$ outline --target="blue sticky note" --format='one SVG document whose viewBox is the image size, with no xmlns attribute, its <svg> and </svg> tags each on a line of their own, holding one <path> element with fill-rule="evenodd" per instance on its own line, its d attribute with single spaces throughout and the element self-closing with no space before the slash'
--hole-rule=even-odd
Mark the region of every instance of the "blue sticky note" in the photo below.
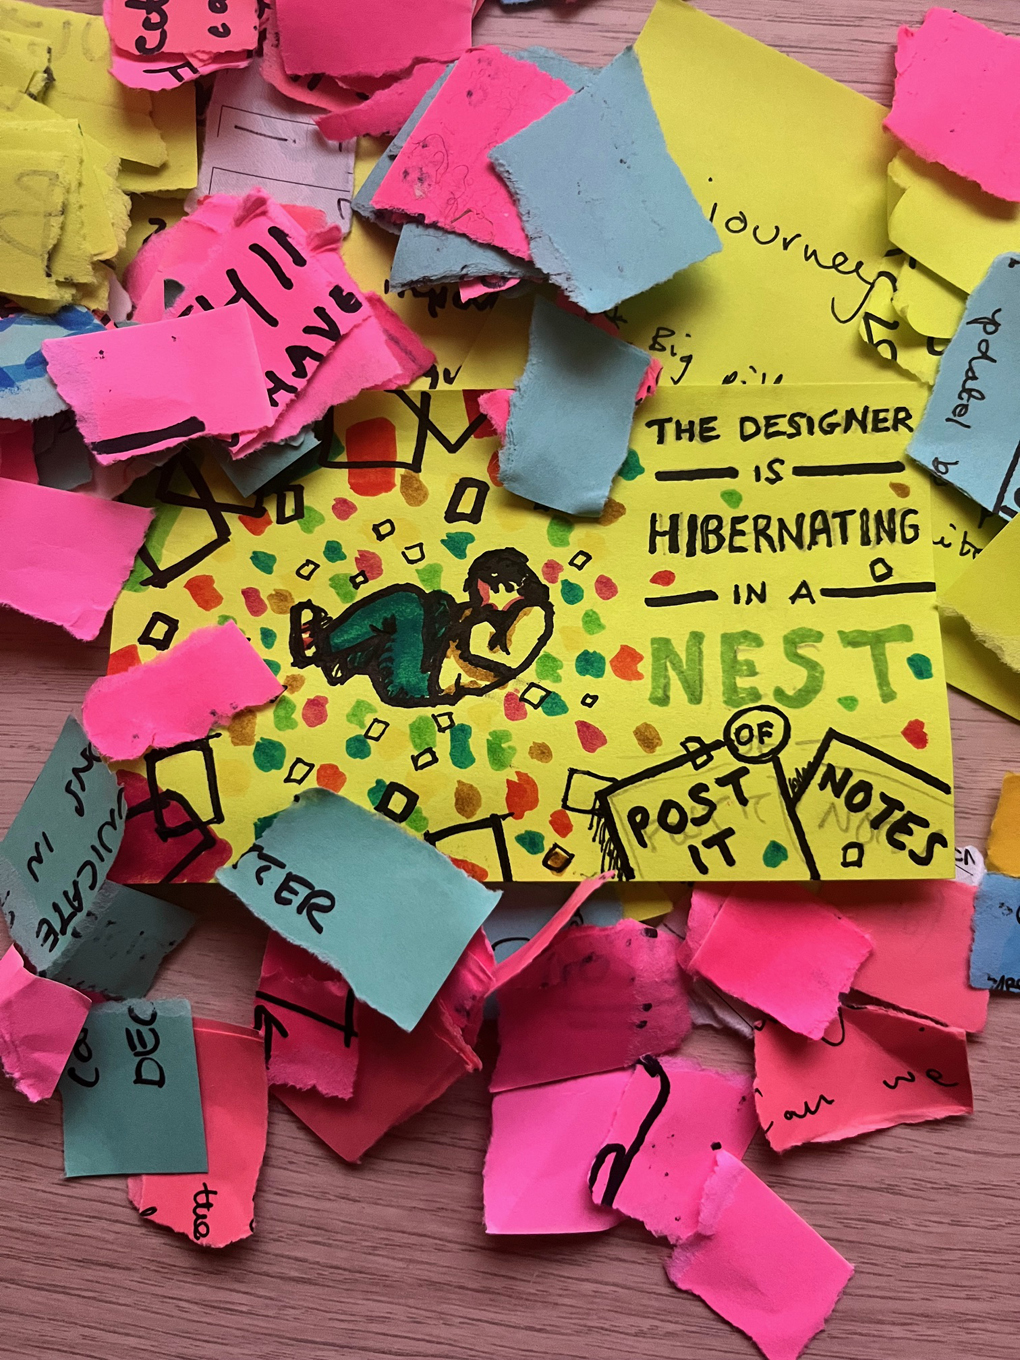
<svg viewBox="0 0 1020 1360">
<path fill-rule="evenodd" d="M 40 970 L 44 976 L 80 990 L 99 992 L 115 998 L 141 996 L 147 993 L 165 956 L 181 942 L 195 923 L 196 917 L 182 908 L 127 886 L 107 881 L 76 928 L 81 937 L 60 963 Z"/>
<path fill-rule="evenodd" d="M 0 847 L 0 905 L 14 941 L 38 972 L 60 967 L 77 946 L 79 934 L 121 844 L 126 808 L 122 789 L 75 719 L 69 717 L 50 755 Z"/>
<path fill-rule="evenodd" d="M 482 278 L 537 277 L 537 271 L 525 261 L 494 246 L 481 244 L 461 235 L 422 223 L 406 222 L 401 229 L 389 275 L 391 288 L 397 291 L 418 286 L 430 286 Z"/>
<path fill-rule="evenodd" d="M 152 1001 L 136 999 L 93 1006 L 58 1085 L 63 1107 L 65 1176 L 69 1177 L 113 1175 L 206 1173 L 208 1164 L 190 1003 L 182 999 Z"/>
<path fill-rule="evenodd" d="M 289 439 L 273 443 L 269 443 L 240 459 L 232 459 L 224 444 L 210 439 L 208 445 L 217 461 L 231 482 L 244 497 L 252 496 L 283 473 L 293 469 L 296 475 L 300 475 L 295 465 L 307 459 L 314 463 L 308 456 L 329 449 L 332 441 L 332 409 L 327 419 L 308 426 Z"/>
<path fill-rule="evenodd" d="M 490 159 L 517 201 L 535 264 L 576 303 L 590 313 L 606 311 L 721 249 L 717 233 L 703 213 L 678 166 L 670 156 L 634 50 L 629 47 L 570 98 L 490 152 Z"/>
<path fill-rule="evenodd" d="M 1010 254 L 999 256 L 970 296 L 961 323 L 941 359 L 937 379 L 920 424 L 907 449 L 912 458 L 957 487 L 990 512 L 1012 518 L 1020 507 L 1020 384 L 1015 377 L 1020 366 L 1020 257 Z"/>
<path fill-rule="evenodd" d="M 395 821 L 318 788 L 296 798 L 233 866 L 219 871 L 216 878 L 284 938 L 318 956 L 341 973 L 361 1000 L 410 1031 L 422 1016 L 469 941 L 496 904 L 498 896 L 462 872 L 436 849 L 401 829 Z"/>
<path fill-rule="evenodd" d="M 970 964 L 970 982 L 973 987 L 992 991 L 1020 992 L 1020 879 L 989 873 L 984 877 L 976 895 L 973 921 L 974 939 Z"/>
<path fill-rule="evenodd" d="M 613 478 L 626 457 L 636 395 L 648 367 L 648 354 L 538 296 L 532 314 L 527 365 L 510 403 L 510 416 L 500 460 L 500 479 L 511 493 L 566 514 L 598 517 L 604 507 Z"/>
<path fill-rule="evenodd" d="M 453 66 L 449 66 L 421 98 L 408 118 L 381 155 L 373 168 L 352 199 L 352 208 L 364 219 L 373 222 L 392 233 L 400 234 L 400 226 L 390 221 L 372 206 L 372 199 L 395 158 L 445 81 Z"/>
<path fill-rule="evenodd" d="M 84 307 L 70 306 L 59 309 L 52 317 L 23 313 L 0 318 L 0 419 L 34 420 L 66 409 L 66 404 L 59 395 L 55 385 L 48 375 L 41 349 L 42 341 L 104 329 L 92 314 Z"/>
</svg>

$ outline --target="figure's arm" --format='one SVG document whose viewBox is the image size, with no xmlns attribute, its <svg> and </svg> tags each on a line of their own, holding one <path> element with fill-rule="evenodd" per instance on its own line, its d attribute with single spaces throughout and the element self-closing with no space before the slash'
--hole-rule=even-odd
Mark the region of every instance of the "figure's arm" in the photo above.
<svg viewBox="0 0 1020 1360">
<path fill-rule="evenodd" d="M 540 641 L 548 622 L 547 612 L 552 613 L 549 606 L 540 607 L 526 606 L 516 615 L 506 633 L 505 639 L 487 622 L 478 623 L 471 629 L 467 639 L 467 652 L 475 659 L 491 658 L 501 665 L 512 669 L 521 666 Z"/>
</svg>

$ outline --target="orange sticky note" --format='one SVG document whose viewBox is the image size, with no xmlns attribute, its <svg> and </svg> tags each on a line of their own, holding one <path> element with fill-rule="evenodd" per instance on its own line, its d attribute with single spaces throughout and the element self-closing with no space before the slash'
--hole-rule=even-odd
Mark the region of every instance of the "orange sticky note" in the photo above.
<svg viewBox="0 0 1020 1360">
<path fill-rule="evenodd" d="M 993 819 L 987 844 L 986 856 L 988 870 L 1014 877 L 1020 877 L 1020 774 L 1010 772 L 1004 776 L 998 804 Z"/>
</svg>

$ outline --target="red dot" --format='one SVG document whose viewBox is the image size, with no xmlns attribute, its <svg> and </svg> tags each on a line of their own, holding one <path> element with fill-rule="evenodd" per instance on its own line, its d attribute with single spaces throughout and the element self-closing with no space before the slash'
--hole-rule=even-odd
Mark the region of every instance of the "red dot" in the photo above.
<svg viewBox="0 0 1020 1360">
<path fill-rule="evenodd" d="M 327 710 L 328 701 L 325 696 L 313 696 L 305 701 L 302 711 L 302 719 L 306 726 L 313 728 L 326 723 L 328 715 Z"/>
<path fill-rule="evenodd" d="M 618 588 L 615 582 L 609 577 L 605 575 L 600 575 L 596 578 L 594 587 L 595 592 L 599 599 L 606 600 L 614 598 L 618 593 Z"/>
<path fill-rule="evenodd" d="M 575 726 L 579 740 L 584 752 L 593 753 L 607 744 L 607 737 L 596 725 L 584 720 L 577 720 Z"/>
<path fill-rule="evenodd" d="M 334 792 L 339 793 L 344 786 L 347 776 L 334 764 L 324 763 L 317 766 L 316 781 L 318 786 Z"/>
<path fill-rule="evenodd" d="M 110 654 L 108 660 L 107 675 L 119 674 L 142 663 L 137 645 L 131 644 Z"/>
<path fill-rule="evenodd" d="M 364 573 L 368 580 L 375 580 L 383 574 L 383 565 L 380 555 L 369 550 L 365 549 L 358 552 L 355 559 L 357 570 Z"/>
<path fill-rule="evenodd" d="M 245 528 L 249 532 L 255 536 L 261 536 L 272 524 L 272 519 L 267 510 L 261 517 L 256 518 L 242 515 L 238 517 L 240 522 Z"/>
<path fill-rule="evenodd" d="M 259 617 L 267 612 L 268 606 L 266 602 L 262 597 L 258 587 L 244 587 L 241 592 L 246 607 L 250 615 L 254 617 Z"/>
<path fill-rule="evenodd" d="M 332 507 L 332 512 L 337 519 L 341 521 L 346 521 L 357 512 L 357 505 L 348 499 L 340 497 L 333 500 Z"/>
<path fill-rule="evenodd" d="M 541 570 L 543 578 L 548 584 L 556 584 L 558 581 L 564 569 L 562 565 L 554 560 L 550 559 L 544 563 Z"/>
<path fill-rule="evenodd" d="M 515 691 L 508 691 L 504 697 L 504 715 L 507 720 L 512 722 L 524 720 L 528 715 L 528 710 Z"/>
<path fill-rule="evenodd" d="M 929 736 L 925 730 L 924 721 L 920 719 L 913 719 L 903 728 L 901 734 L 910 745 L 919 751 L 925 749 L 929 743 Z"/>
<path fill-rule="evenodd" d="M 651 584 L 662 586 L 670 586 L 674 584 L 676 577 L 674 572 L 668 569 L 657 572 L 651 576 L 650 580 Z"/>
<path fill-rule="evenodd" d="M 555 834 L 561 838 L 567 838 L 571 833 L 573 828 L 571 819 L 566 811 L 562 809 L 557 809 L 550 815 L 549 823 Z"/>
<path fill-rule="evenodd" d="M 485 882 L 489 875 L 486 869 L 470 861 L 456 858 L 451 856 L 451 862 L 458 868 L 474 880 L 481 882 Z"/>
</svg>

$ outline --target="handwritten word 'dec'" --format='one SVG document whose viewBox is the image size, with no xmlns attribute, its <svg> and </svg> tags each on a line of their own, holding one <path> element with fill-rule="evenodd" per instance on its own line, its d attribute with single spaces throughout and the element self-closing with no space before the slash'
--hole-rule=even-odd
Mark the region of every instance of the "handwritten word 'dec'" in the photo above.
<svg viewBox="0 0 1020 1360">
<path fill-rule="evenodd" d="M 150 1015 L 139 1015 L 132 1004 L 127 1007 L 127 1015 L 138 1028 L 125 1027 L 125 1041 L 135 1061 L 133 1080 L 134 1085 L 162 1088 L 166 1082 L 165 1068 L 154 1056 L 160 1045 L 160 1036 L 156 1027 L 158 1012 L 156 1003 L 138 1003 L 152 1007 Z M 69 1065 L 67 1069 L 67 1077 L 82 1087 L 93 1088 L 99 1084 L 101 1073 L 88 1040 L 88 1027 L 84 1026 L 71 1054 L 75 1061 L 84 1066 L 92 1064 L 92 1071 L 84 1073 Z"/>
</svg>

